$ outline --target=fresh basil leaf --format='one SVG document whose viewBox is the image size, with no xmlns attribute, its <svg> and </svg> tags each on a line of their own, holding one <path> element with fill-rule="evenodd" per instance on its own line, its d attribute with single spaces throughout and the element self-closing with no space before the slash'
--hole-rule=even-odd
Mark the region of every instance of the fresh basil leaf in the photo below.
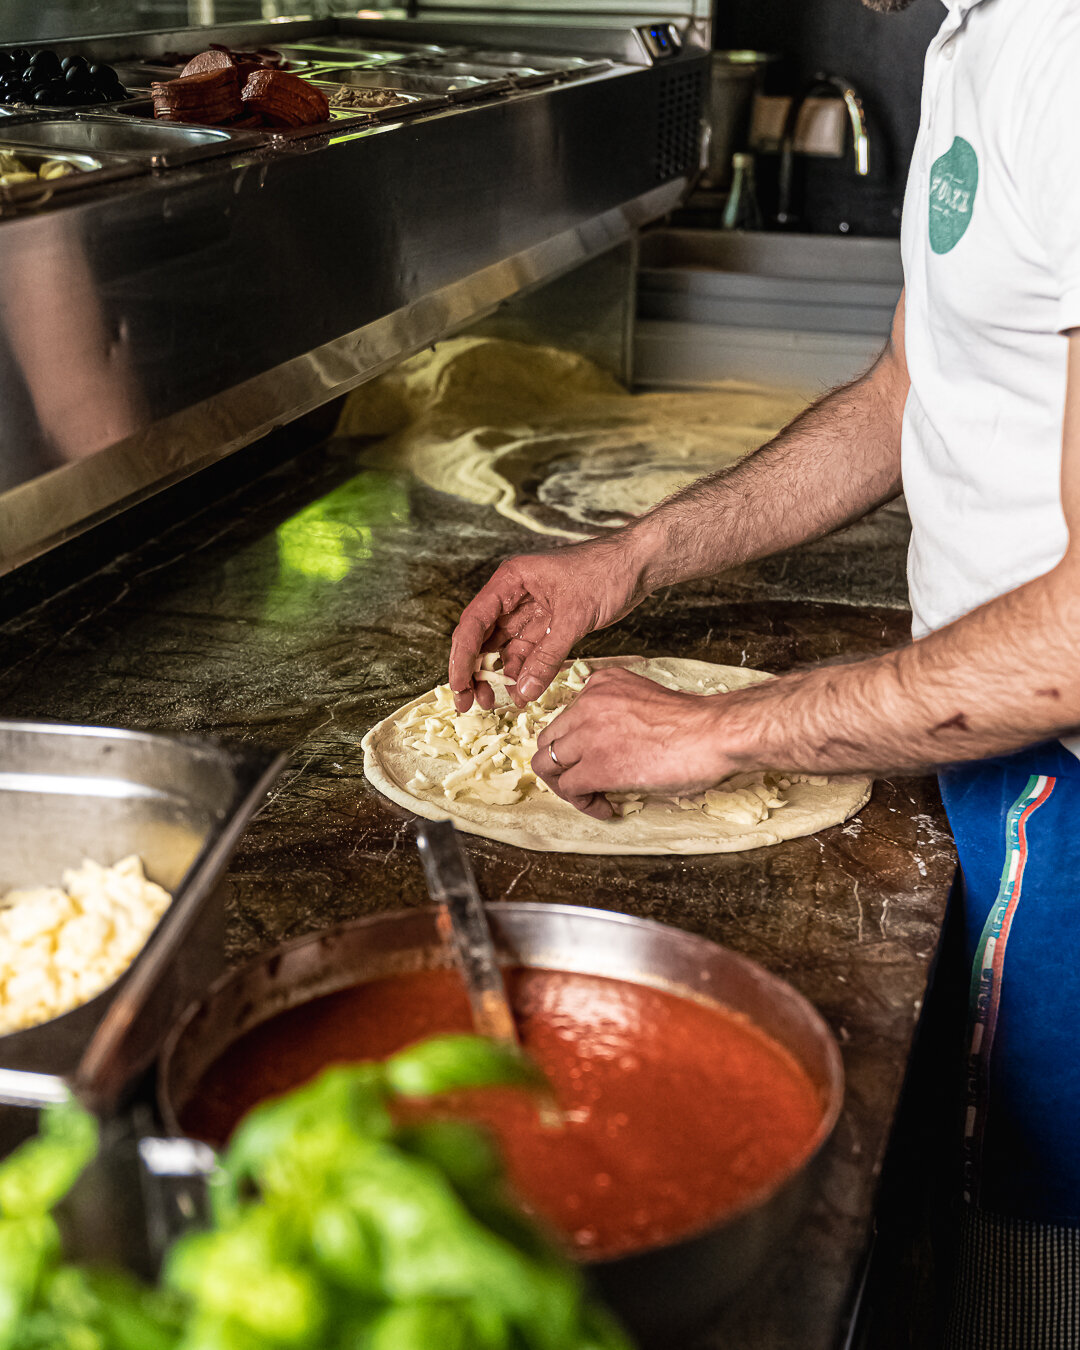
<svg viewBox="0 0 1080 1350">
<path fill-rule="evenodd" d="M 486 1038 L 467 1035 L 444 1035 L 421 1041 L 389 1058 L 384 1066 L 386 1080 L 395 1095 L 407 1097 L 429 1097 L 461 1089 L 495 1086 L 523 1087 L 539 1091 L 550 1090 L 544 1074 L 532 1060 L 515 1048 Z"/>
<path fill-rule="evenodd" d="M 95 1154 L 98 1146 L 98 1131 L 95 1119 L 75 1102 L 46 1107 L 43 1111 L 39 1134 L 21 1145 L 0 1164 L 0 1214 L 7 1216 L 45 1214 L 64 1197 Z"/>
</svg>

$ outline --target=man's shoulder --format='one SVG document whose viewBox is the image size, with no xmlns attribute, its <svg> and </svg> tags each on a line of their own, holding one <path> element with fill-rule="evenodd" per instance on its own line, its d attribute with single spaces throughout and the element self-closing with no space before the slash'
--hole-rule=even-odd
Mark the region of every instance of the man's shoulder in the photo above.
<svg viewBox="0 0 1080 1350">
<path fill-rule="evenodd" d="M 1062 42 L 1069 42 L 1080 38 L 1080 0 L 981 0 L 973 8 L 970 18 L 974 25 L 1017 38 L 1026 40 L 1026 44 L 1046 50 L 1058 50 Z M 1005 45 L 999 49 L 998 56 L 1007 61 L 1021 51 Z"/>
</svg>

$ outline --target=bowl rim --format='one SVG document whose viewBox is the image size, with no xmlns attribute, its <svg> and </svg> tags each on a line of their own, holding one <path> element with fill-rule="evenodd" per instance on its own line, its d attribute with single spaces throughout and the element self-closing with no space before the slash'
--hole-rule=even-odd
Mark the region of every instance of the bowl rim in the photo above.
<svg viewBox="0 0 1080 1350">
<path fill-rule="evenodd" d="M 572 1259 L 585 1269 L 603 1269 L 656 1252 L 670 1251 L 728 1228 L 766 1205 L 811 1168 L 836 1130 L 845 1100 L 845 1074 L 838 1040 L 818 1009 L 791 983 L 745 955 L 721 943 L 675 925 L 603 908 L 539 901 L 488 900 L 484 908 L 525 914 L 552 914 L 593 919 L 646 930 L 664 938 L 717 951 L 754 978 L 781 988 L 795 1003 L 822 1043 L 825 1062 L 822 1116 L 815 1131 L 789 1164 L 765 1185 L 750 1194 L 740 1204 L 669 1239 L 632 1248 L 626 1252 L 592 1258 L 571 1251 Z M 429 904 L 378 912 L 294 937 L 267 949 L 220 975 L 197 1001 L 190 1004 L 176 1020 L 163 1041 L 157 1064 L 156 1103 L 168 1132 L 182 1134 L 177 1112 L 168 1091 L 169 1068 L 178 1047 L 194 1020 L 222 991 L 290 952 L 359 930 L 437 915 L 440 907 Z M 617 975 L 598 976 L 647 986 L 680 997 L 680 986 Z M 682 997 L 724 1008 L 724 1003 L 683 987 Z M 784 1046 L 780 1047 L 799 1064 L 796 1054 Z M 772 1041 L 777 1039 L 758 1025 L 758 1030 Z M 391 974 L 373 978 L 395 978 Z"/>
</svg>

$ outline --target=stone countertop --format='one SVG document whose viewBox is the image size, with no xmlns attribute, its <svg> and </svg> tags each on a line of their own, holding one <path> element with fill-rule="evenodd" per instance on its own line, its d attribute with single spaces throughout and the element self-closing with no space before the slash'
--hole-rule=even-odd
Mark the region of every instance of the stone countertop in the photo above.
<svg viewBox="0 0 1080 1350">
<path fill-rule="evenodd" d="M 291 750 L 292 763 L 242 840 L 229 870 L 229 957 L 238 961 L 289 937 L 371 912 L 426 903 L 407 813 L 380 797 L 363 779 L 360 737 L 375 721 L 442 679 L 455 618 L 501 557 L 545 543 L 495 514 L 363 466 L 362 451 L 341 442 L 282 464 L 68 589 L 0 626 L 0 714 L 250 739 Z M 731 1306 L 696 1350 L 828 1350 L 839 1344 L 868 1239 L 874 1194 L 955 862 L 933 780 L 880 781 L 858 819 L 816 835 L 745 853 L 696 858 L 613 858 L 533 853 L 466 835 L 481 889 L 489 897 L 584 903 L 672 923 L 729 945 L 789 980 L 821 1009 L 842 1044 L 848 1083 L 845 1111 L 830 1150 L 817 1203 L 774 1267 Z M 781 671 L 806 663 L 877 653 L 905 640 L 909 619 L 904 603 L 905 516 L 888 507 L 869 520 L 811 546 L 718 578 L 656 595 L 619 625 L 584 642 L 583 655 L 670 654 Z"/>
</svg>

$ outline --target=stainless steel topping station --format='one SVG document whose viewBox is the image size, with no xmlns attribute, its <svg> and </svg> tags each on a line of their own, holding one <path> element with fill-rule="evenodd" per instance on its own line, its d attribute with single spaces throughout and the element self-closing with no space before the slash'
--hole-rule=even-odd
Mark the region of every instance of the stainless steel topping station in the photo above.
<svg viewBox="0 0 1080 1350">
<path fill-rule="evenodd" d="M 133 98 L 86 111 L 7 109 L 0 121 L 0 151 L 87 155 L 86 171 L 58 180 L 63 190 L 0 194 L 0 573 L 359 383 L 373 373 L 495 308 L 509 297 L 615 246 L 677 203 L 696 169 L 707 52 L 693 24 L 495 22 L 459 15 L 443 22 L 342 18 L 81 38 L 51 44 L 58 56 L 87 52 L 114 65 Z M 171 54 L 199 52 L 214 43 L 240 48 L 272 47 L 337 102 L 329 122 L 293 131 L 213 129 L 154 121 L 148 85 L 180 75 Z"/>
</svg>

